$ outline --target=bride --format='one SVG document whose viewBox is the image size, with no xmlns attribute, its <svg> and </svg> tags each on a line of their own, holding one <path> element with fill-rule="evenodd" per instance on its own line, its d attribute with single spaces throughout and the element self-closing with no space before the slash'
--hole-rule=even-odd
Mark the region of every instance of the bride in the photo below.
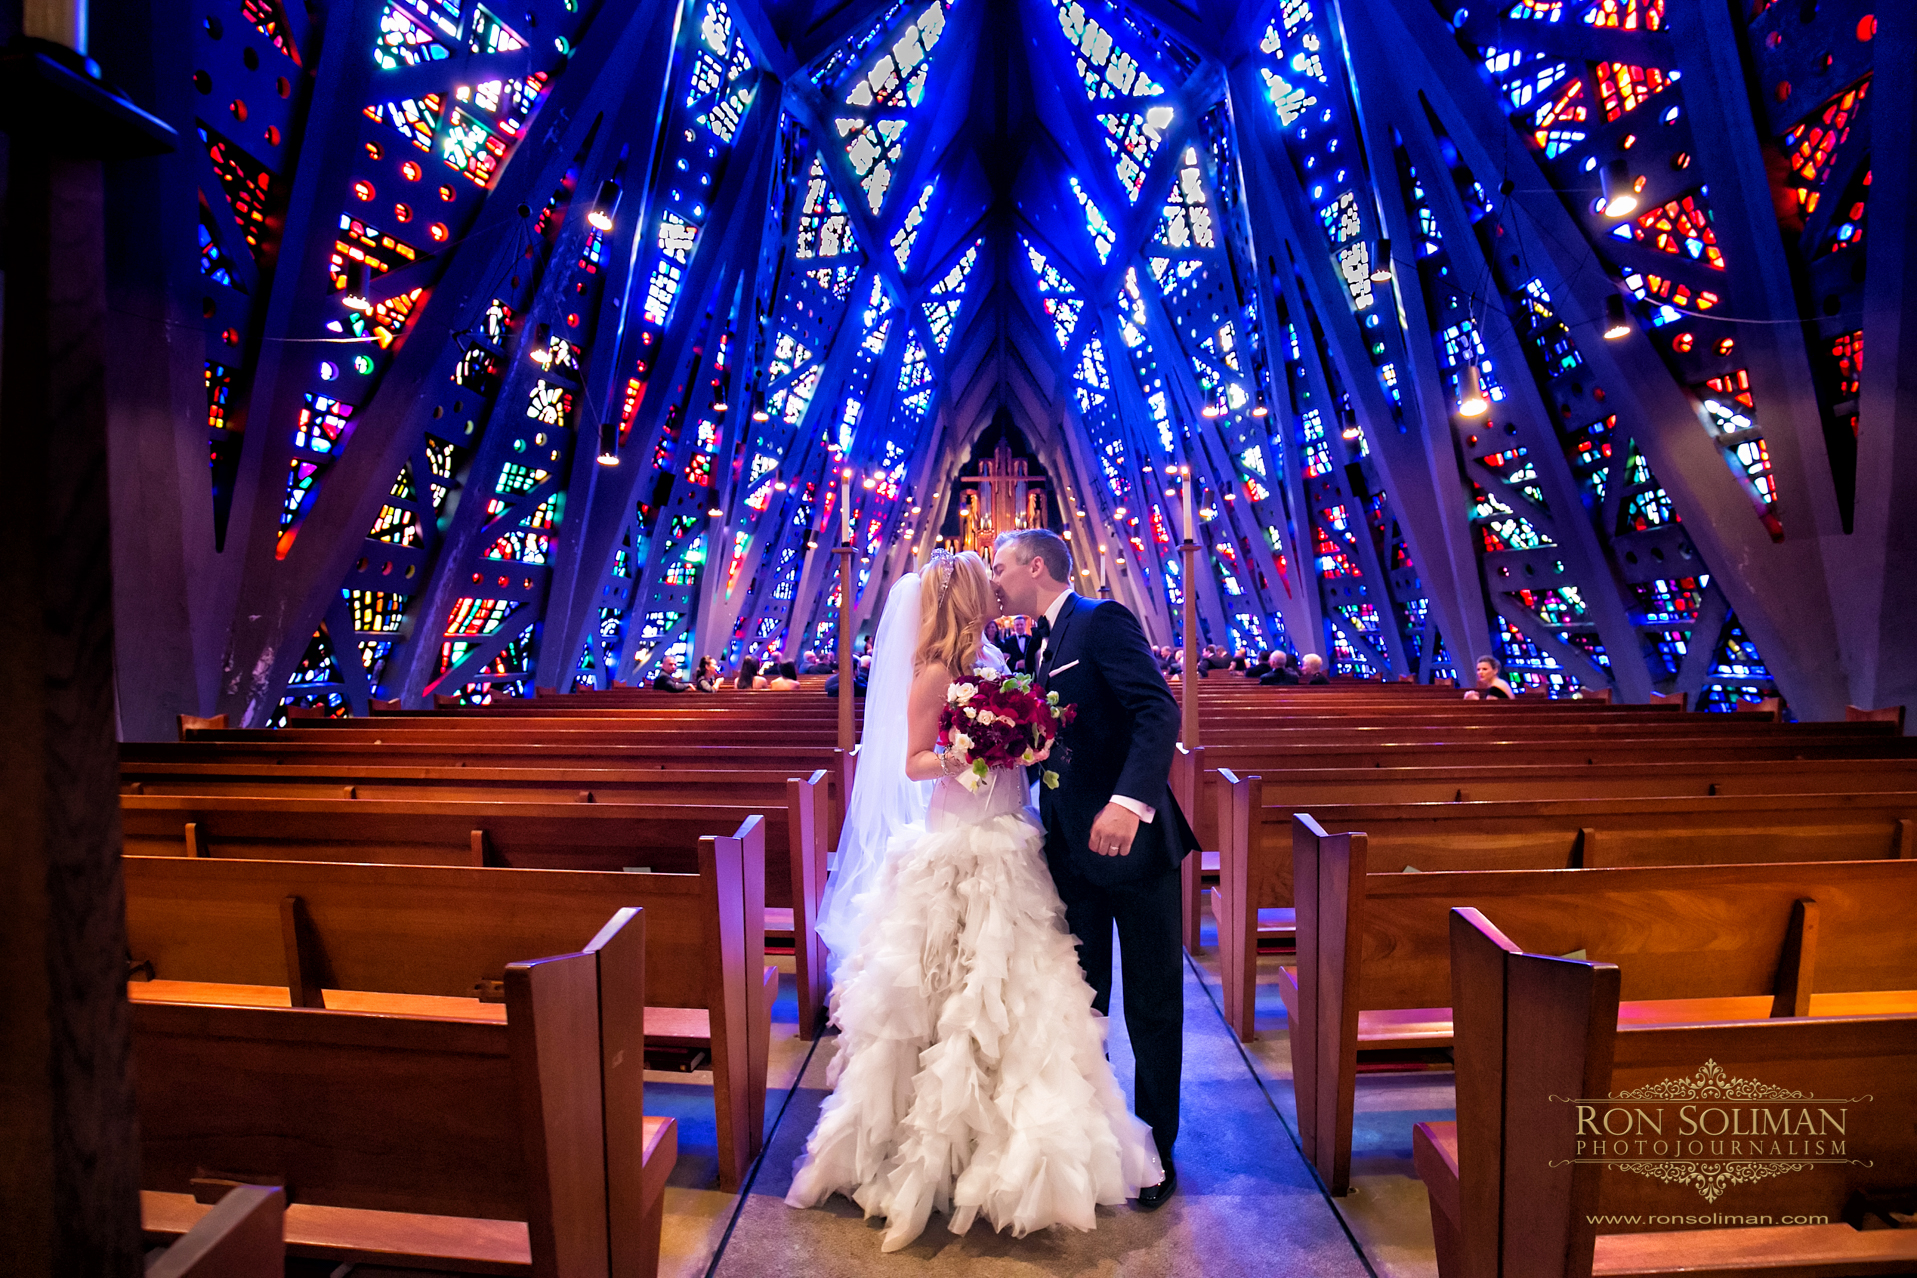
<svg viewBox="0 0 1917 1278">
<path fill-rule="evenodd" d="M 882 1250 L 897 1251 L 917 1238 L 936 1209 L 960 1235 L 979 1217 L 1018 1236 L 1055 1224 L 1093 1230 L 1096 1205 L 1117 1205 L 1164 1176 L 1148 1127 L 1131 1115 L 1104 1053 L 1105 1021 L 1095 1012 L 1042 850 L 1042 830 L 1028 808 L 1026 778 L 1016 769 L 994 770 L 974 794 L 953 779 L 958 760 L 934 747 L 948 685 L 980 664 L 983 627 L 996 608 L 988 570 L 976 553 L 940 554 L 922 574 L 905 577 L 889 596 L 876 641 L 859 774 L 819 926 L 837 965 L 831 1017 L 842 1033 L 827 1078 L 835 1086 L 798 1162 L 786 1203 L 808 1208 L 839 1192 L 887 1223 Z"/>
</svg>

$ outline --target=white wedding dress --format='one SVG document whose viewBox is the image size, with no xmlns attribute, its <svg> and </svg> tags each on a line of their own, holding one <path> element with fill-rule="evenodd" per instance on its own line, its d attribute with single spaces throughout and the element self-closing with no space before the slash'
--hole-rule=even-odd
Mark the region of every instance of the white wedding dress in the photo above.
<svg viewBox="0 0 1917 1278">
<path fill-rule="evenodd" d="M 827 1079 L 835 1086 L 799 1160 L 786 1203 L 808 1208 L 839 1192 L 888 1222 L 882 1250 L 894 1251 L 914 1241 L 936 1209 L 960 1235 L 979 1217 L 1018 1236 L 1056 1224 L 1093 1230 L 1096 1205 L 1119 1205 L 1164 1175 L 1148 1127 L 1130 1113 L 1104 1053 L 1106 1022 L 1095 1012 L 1042 850 L 1042 831 L 1026 805 L 1028 790 L 1019 772 L 999 769 L 973 794 L 952 779 L 937 782 L 923 824 L 906 825 L 889 839 L 875 885 L 858 902 L 865 926 L 838 972 L 832 1016 L 841 1033 Z"/>
</svg>

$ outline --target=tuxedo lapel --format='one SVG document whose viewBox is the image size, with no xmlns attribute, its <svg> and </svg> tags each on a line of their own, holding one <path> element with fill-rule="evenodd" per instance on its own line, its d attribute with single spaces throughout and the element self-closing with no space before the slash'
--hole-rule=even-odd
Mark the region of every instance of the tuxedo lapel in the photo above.
<svg viewBox="0 0 1917 1278">
<path fill-rule="evenodd" d="M 1041 664 L 1036 681 L 1041 687 L 1045 686 L 1059 655 L 1063 650 L 1063 644 L 1077 610 L 1078 597 L 1075 592 L 1068 592 L 1062 605 L 1058 616 L 1046 640 Z"/>
</svg>

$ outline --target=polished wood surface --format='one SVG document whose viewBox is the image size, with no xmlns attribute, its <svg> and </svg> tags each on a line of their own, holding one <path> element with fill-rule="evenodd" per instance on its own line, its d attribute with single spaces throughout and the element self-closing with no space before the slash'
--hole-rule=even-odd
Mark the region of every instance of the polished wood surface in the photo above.
<svg viewBox="0 0 1917 1278">
<path fill-rule="evenodd" d="M 1671 1187 L 1658 1180 L 1568 1158 L 1561 1149 L 1573 1135 L 1564 1097 L 1601 1097 L 1693 1075 L 1709 1060 L 1732 1078 L 1747 1078 L 1853 1108 L 1854 1123 L 1847 1123 L 1845 1157 L 1770 1183 L 1789 1196 L 1790 1211 L 1837 1220 L 1852 1190 L 1911 1181 L 1917 1162 L 1917 1016 L 1768 1019 L 1721 1024 L 1636 1026 L 1619 1022 L 1620 970 L 1606 963 L 1521 952 L 1503 936 L 1492 912 L 1460 909 L 1451 927 L 1459 1034 L 1456 1051 L 1460 1100 L 1456 1124 L 1419 1123 L 1413 1157 L 1428 1186 L 1442 1278 L 1519 1273 L 1545 1278 L 1592 1274 L 1897 1274 L 1917 1265 L 1917 1236 L 1902 1230 L 1862 1231 L 1830 1224 L 1726 1230 L 1688 1228 L 1671 1209 Z M 1733 1212 L 1757 1210 L 1749 1191 Z"/>
</svg>

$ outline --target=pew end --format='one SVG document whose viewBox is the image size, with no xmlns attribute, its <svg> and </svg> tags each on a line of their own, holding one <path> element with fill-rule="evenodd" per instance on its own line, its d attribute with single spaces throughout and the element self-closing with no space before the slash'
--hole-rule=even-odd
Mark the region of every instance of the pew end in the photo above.
<svg viewBox="0 0 1917 1278">
<path fill-rule="evenodd" d="M 1500 1273 L 1552 1278 L 1647 1278 L 1651 1275 L 1849 1275 L 1909 1273 L 1917 1262 L 1917 1233 L 1823 1224 L 1668 1230 L 1658 1213 L 1675 1187 L 1597 1159 L 1565 1157 L 1570 1120 L 1563 1098 L 1618 1096 L 1697 1071 L 1707 1058 L 1728 1076 L 1802 1084 L 1815 1078 L 1818 1093 L 1871 1098 L 1889 1121 L 1850 1133 L 1852 1160 L 1832 1163 L 1797 1188 L 1802 1210 L 1836 1221 L 1851 1193 L 1885 1179 L 1902 1184 L 1917 1159 L 1908 1122 L 1913 1059 L 1917 1061 L 1917 1015 L 1743 1020 L 1719 1024 L 1638 1025 L 1619 1020 L 1621 973 L 1613 964 L 1524 952 L 1476 909 L 1451 910 L 1452 967 L 1457 1015 L 1458 1122 L 1420 1124 L 1413 1130 L 1414 1164 L 1427 1186 L 1441 1278 L 1469 1278 Z"/>
<path fill-rule="evenodd" d="M 1871 710 L 1862 709 L 1853 705 L 1846 705 L 1846 722 L 1890 722 L 1895 724 L 1897 735 L 1904 735 L 1906 720 L 1906 707 L 1902 705 Z"/>
<path fill-rule="evenodd" d="M 1205 775 L 1204 748 L 1179 742 L 1175 748 L 1170 777 L 1170 789 L 1181 810 L 1187 815 L 1203 849 L 1216 849 L 1215 806 L 1203 803 L 1202 796 Z M 1203 850 L 1187 857 L 1180 863 L 1181 913 L 1184 948 L 1195 957 L 1202 947 L 1202 918 L 1203 894 L 1207 884 L 1205 865 L 1209 852 Z"/>
<path fill-rule="evenodd" d="M 827 951 L 817 931 L 817 912 L 827 876 L 827 831 L 830 821 L 828 772 L 819 768 L 806 777 L 788 778 L 788 853 L 793 897 L 792 922 L 799 1039 L 811 1041 L 823 1025 L 828 995 Z"/>
<path fill-rule="evenodd" d="M 1256 954 L 1257 911 L 1250 864 L 1254 823 L 1262 801 L 1262 779 L 1255 776 L 1240 777 L 1229 769 L 1220 769 L 1217 798 L 1219 845 L 1219 879 L 1214 902 L 1217 919 L 1223 1011 L 1227 1023 L 1243 1042 L 1251 1042 L 1255 1034 Z"/>
<path fill-rule="evenodd" d="M 188 734 L 195 731 L 210 731 L 225 730 L 228 725 L 228 717 L 224 713 L 205 717 L 187 714 L 177 714 L 178 740 L 184 742 L 189 739 Z"/>
</svg>

